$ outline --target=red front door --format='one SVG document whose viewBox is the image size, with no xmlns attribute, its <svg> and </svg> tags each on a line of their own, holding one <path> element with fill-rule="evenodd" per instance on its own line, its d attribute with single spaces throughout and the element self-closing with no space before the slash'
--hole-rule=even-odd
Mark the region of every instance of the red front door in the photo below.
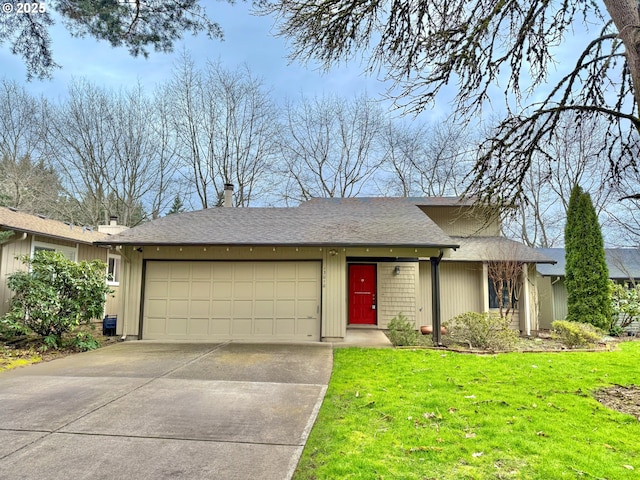
<svg viewBox="0 0 640 480">
<path fill-rule="evenodd" d="M 376 265 L 367 265 L 353 264 L 349 266 L 349 324 L 354 324 L 375 325 L 377 317 L 376 314 Z"/>
</svg>

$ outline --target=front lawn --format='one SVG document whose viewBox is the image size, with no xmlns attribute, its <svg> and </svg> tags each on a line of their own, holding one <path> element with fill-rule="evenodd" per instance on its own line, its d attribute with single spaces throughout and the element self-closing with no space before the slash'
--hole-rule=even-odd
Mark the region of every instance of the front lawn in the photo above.
<svg viewBox="0 0 640 480">
<path fill-rule="evenodd" d="M 625 342 L 612 352 L 510 353 L 492 355 L 474 355 L 431 350 L 345 348 L 335 350 L 333 374 L 326 397 L 308 441 L 294 479 L 587 479 L 640 479 L 640 422 L 634 416 L 617 412 L 600 404 L 593 396 L 604 387 L 640 385 L 640 342 Z"/>
</svg>

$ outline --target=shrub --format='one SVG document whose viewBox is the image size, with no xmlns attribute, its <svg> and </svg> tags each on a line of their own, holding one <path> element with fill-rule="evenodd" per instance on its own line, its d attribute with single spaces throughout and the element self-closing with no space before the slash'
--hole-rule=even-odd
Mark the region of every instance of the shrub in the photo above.
<svg viewBox="0 0 640 480">
<path fill-rule="evenodd" d="M 508 350 L 514 347 L 519 337 L 519 332 L 510 328 L 510 320 L 492 312 L 479 313 L 477 312 L 468 312 L 459 315 L 444 323 L 447 330 L 445 337 L 447 343 L 465 344 L 472 348 L 491 350 Z"/>
<path fill-rule="evenodd" d="M 388 330 L 388 336 L 391 342 L 395 346 L 414 346 L 419 344 L 419 335 L 414 324 L 407 319 L 402 313 L 400 313 L 390 321 L 387 326 Z"/>
<path fill-rule="evenodd" d="M 640 317 L 640 285 L 619 284 L 609 280 L 609 282 L 612 317 L 608 326 L 609 332 L 612 336 L 618 336 L 635 320 Z"/>
<path fill-rule="evenodd" d="M 14 292 L 10 310 L 2 320 L 6 325 L 17 324 L 27 328 L 43 338 L 46 346 L 50 348 L 59 348 L 62 344 L 62 334 L 72 331 L 80 325 L 89 323 L 94 319 L 102 317 L 106 293 L 112 293 L 106 284 L 106 264 L 97 260 L 90 262 L 72 262 L 59 253 L 47 251 L 39 251 L 34 254 L 33 258 L 23 257 L 22 261 L 29 267 L 28 271 L 20 271 L 9 276 L 8 286 Z"/>
<path fill-rule="evenodd" d="M 584 347 L 592 345 L 602 340 L 603 332 L 590 324 L 575 322 L 564 320 L 557 320 L 552 323 L 553 335 L 569 348 L 580 347 Z"/>
</svg>

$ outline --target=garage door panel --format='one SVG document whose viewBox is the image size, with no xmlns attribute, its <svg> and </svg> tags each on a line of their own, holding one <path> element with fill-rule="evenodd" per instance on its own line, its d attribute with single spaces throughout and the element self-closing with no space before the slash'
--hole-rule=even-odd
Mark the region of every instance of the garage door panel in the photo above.
<svg viewBox="0 0 640 480">
<path fill-rule="evenodd" d="M 143 326 L 143 339 L 186 339 L 216 341 L 232 339 L 260 338 L 264 340 L 320 340 L 320 316 L 319 312 L 321 281 L 320 262 L 280 262 L 270 261 L 258 262 L 172 261 L 148 261 L 146 265 Z"/>
<path fill-rule="evenodd" d="M 214 280 L 214 283 L 212 289 L 212 299 L 228 299 L 232 298 L 233 294 L 233 283 L 230 281 L 218 281 Z"/>
<path fill-rule="evenodd" d="M 189 324 L 189 335 L 205 336 L 209 335 L 209 317 L 199 318 L 195 318 L 191 317 Z"/>
<path fill-rule="evenodd" d="M 147 281 L 146 292 L 149 297 L 160 297 L 165 298 L 168 296 L 169 288 L 169 280 L 157 280 L 148 282 Z"/>
<path fill-rule="evenodd" d="M 215 336 L 225 337 L 231 335 L 231 318 L 214 318 L 209 320 L 209 325 L 210 329 L 209 331 L 210 335 Z"/>
<path fill-rule="evenodd" d="M 275 286 L 273 281 L 257 281 L 255 285 L 255 290 L 254 299 L 273 299 L 275 294 Z"/>
<path fill-rule="evenodd" d="M 237 299 L 250 299 L 254 298 L 254 283 L 249 281 L 235 281 L 234 286 L 233 297 Z"/>
<path fill-rule="evenodd" d="M 149 316 L 155 318 L 165 318 L 167 315 L 167 305 L 168 301 L 165 299 L 153 299 L 148 301 L 145 308 Z"/>
<path fill-rule="evenodd" d="M 254 335 L 265 335 L 272 336 L 274 332 L 273 324 L 274 322 L 273 318 L 256 318 L 254 322 L 253 329 Z"/>
<path fill-rule="evenodd" d="M 169 319 L 167 323 L 167 335 L 181 336 L 186 335 L 188 331 L 187 329 L 188 323 L 186 318 L 178 318 L 174 317 Z"/>
<path fill-rule="evenodd" d="M 191 274 L 191 263 L 183 262 L 171 262 L 170 267 L 170 277 L 172 280 L 183 279 L 189 279 Z"/>
<path fill-rule="evenodd" d="M 217 318 L 230 318 L 232 315 L 232 300 L 215 300 L 211 302 L 212 311 L 211 311 L 212 317 Z"/>
<path fill-rule="evenodd" d="M 211 301 L 207 299 L 208 300 L 191 300 L 190 309 L 190 316 L 197 318 L 207 318 L 207 319 L 211 316 L 210 313 Z"/>
<path fill-rule="evenodd" d="M 251 318 L 253 315 L 253 301 L 249 300 L 233 300 L 232 315 L 233 318 Z"/>
<path fill-rule="evenodd" d="M 173 298 L 178 297 L 188 297 L 190 293 L 191 283 L 185 280 L 180 280 L 178 281 L 172 281 L 170 285 L 169 293 L 169 297 Z"/>
<path fill-rule="evenodd" d="M 296 323 L 295 319 L 291 318 L 285 319 L 281 318 L 277 318 L 275 324 L 275 335 L 291 335 L 291 332 L 295 332 Z"/>
<path fill-rule="evenodd" d="M 316 295 L 317 286 L 316 282 L 308 281 L 299 281 L 296 286 L 296 296 L 299 298 L 315 299 Z"/>
<path fill-rule="evenodd" d="M 231 329 L 232 335 L 239 336 L 250 336 L 252 333 L 252 318 L 234 318 L 231 324 Z"/>
<path fill-rule="evenodd" d="M 189 300 L 170 300 L 168 303 L 168 308 L 167 313 L 170 318 L 174 318 L 175 317 L 180 318 L 184 318 L 188 315 L 189 311 L 189 304 L 190 306 Z"/>
<path fill-rule="evenodd" d="M 274 306 L 275 300 L 256 300 L 255 305 L 254 313 L 254 317 L 270 318 L 274 318 Z"/>
<path fill-rule="evenodd" d="M 297 318 L 316 318 L 318 314 L 317 309 L 318 311 L 318 306 L 316 302 L 312 300 L 302 300 L 298 302 Z"/>
<path fill-rule="evenodd" d="M 211 282 L 206 282 L 200 280 L 191 282 L 191 298 L 194 299 L 207 299 L 207 300 L 211 298 Z"/>
</svg>

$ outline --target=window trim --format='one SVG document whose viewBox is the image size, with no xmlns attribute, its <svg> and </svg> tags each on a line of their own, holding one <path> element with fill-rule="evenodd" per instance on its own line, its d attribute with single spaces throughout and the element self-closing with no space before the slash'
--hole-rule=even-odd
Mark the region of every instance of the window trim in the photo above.
<svg viewBox="0 0 640 480">
<path fill-rule="evenodd" d="M 121 255 L 117 254 L 108 253 L 107 258 L 107 285 L 112 286 L 119 286 L 120 282 L 121 268 Z M 109 278 L 111 273 L 111 262 L 113 259 L 113 271 L 114 271 L 112 280 Z"/>
<path fill-rule="evenodd" d="M 41 241 L 33 240 L 32 242 L 30 255 L 32 258 L 36 251 L 41 250 L 45 250 L 57 252 L 61 253 L 68 259 L 74 262 L 78 262 L 78 250 L 77 245 L 73 247 L 45 242 Z"/>
</svg>

